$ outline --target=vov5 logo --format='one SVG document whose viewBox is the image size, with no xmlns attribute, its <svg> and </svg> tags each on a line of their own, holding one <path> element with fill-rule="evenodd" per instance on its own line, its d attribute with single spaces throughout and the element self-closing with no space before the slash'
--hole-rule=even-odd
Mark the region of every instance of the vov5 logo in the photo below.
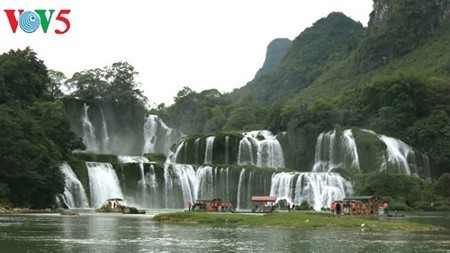
<svg viewBox="0 0 450 253">
<path fill-rule="evenodd" d="M 50 24 L 54 15 L 55 11 L 54 9 L 44 10 L 46 9 L 37 9 L 33 11 L 25 11 L 22 9 L 17 10 L 11 9 L 4 10 L 4 11 L 9 22 L 12 32 L 16 33 L 18 26 L 26 33 L 33 33 L 40 27 L 42 27 L 43 32 L 47 33 Z M 71 10 L 67 9 L 60 9 L 54 20 L 62 23 L 62 30 L 56 29 L 53 31 L 57 34 L 63 34 L 69 31 L 71 25 L 69 20 L 67 16 Z"/>
</svg>

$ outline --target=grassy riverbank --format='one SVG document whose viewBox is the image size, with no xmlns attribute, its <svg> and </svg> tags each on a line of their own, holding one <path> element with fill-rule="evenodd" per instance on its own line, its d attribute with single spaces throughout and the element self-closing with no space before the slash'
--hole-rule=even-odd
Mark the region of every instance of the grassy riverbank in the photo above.
<svg viewBox="0 0 450 253">
<path fill-rule="evenodd" d="M 414 223 L 407 221 L 390 221 L 377 217 L 341 216 L 336 216 L 324 213 L 304 212 L 280 212 L 261 215 L 255 215 L 232 213 L 218 213 L 196 212 L 179 212 L 175 213 L 165 213 L 154 216 L 152 220 L 160 222 L 179 224 L 203 224 L 226 225 L 258 226 L 267 227 L 277 227 L 293 229 L 361 229 L 361 223 L 366 231 L 434 231 L 443 230 L 443 228 L 425 224 Z"/>
</svg>

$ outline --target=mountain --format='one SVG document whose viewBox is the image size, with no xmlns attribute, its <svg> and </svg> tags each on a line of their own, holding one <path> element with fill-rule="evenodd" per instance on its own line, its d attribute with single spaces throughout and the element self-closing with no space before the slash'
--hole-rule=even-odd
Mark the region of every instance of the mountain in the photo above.
<svg viewBox="0 0 450 253">
<path fill-rule="evenodd" d="M 374 77 L 392 74 L 399 71 L 411 71 L 428 76 L 449 77 L 450 51 L 447 47 L 450 43 L 450 31 L 448 22 L 450 15 L 450 0 L 424 1 L 396 1 L 374 0 L 374 8 L 370 16 L 370 20 L 367 28 L 340 13 L 332 13 L 325 18 L 319 20 L 300 34 L 293 42 L 286 55 L 277 68 L 263 76 L 258 75 L 243 87 L 235 91 L 233 95 L 240 96 L 246 93 L 250 93 L 262 103 L 269 104 L 282 104 L 288 101 L 294 104 L 308 104 L 322 98 L 329 100 L 342 94 L 347 90 L 371 81 Z"/>
<path fill-rule="evenodd" d="M 279 38 L 272 40 L 267 47 L 266 56 L 263 66 L 259 69 L 255 76 L 255 78 L 262 76 L 267 74 L 278 67 L 278 66 L 287 52 L 292 43 L 292 41 L 286 38 Z"/>
<path fill-rule="evenodd" d="M 245 86 L 235 92 L 235 94 L 239 94 L 251 93 L 260 101 L 267 104 L 279 103 L 283 103 L 290 99 L 296 94 L 306 87 L 312 84 L 314 80 L 327 70 L 327 63 L 329 59 L 339 57 L 343 54 L 347 54 L 354 44 L 357 37 L 362 35 L 363 31 L 363 26 L 341 13 L 331 13 L 325 18 L 319 20 L 300 34 L 293 42 L 287 53 L 278 67 L 273 71 L 264 76 L 256 75 L 255 79 L 250 82 Z"/>
<path fill-rule="evenodd" d="M 443 136 L 450 136 L 450 116 L 450 24 L 450 0 L 427 1 L 407 0 L 374 0 L 374 8 L 370 16 L 369 25 L 365 27 L 341 13 L 334 12 L 319 20 L 299 34 L 292 43 L 279 65 L 264 74 L 258 73 L 252 81 L 228 94 L 204 92 L 180 92 L 174 105 L 153 111 L 171 127 L 180 129 L 187 134 L 205 132 L 268 129 L 275 133 L 285 133 L 286 156 L 293 158 L 285 160 L 289 168 L 300 168 L 312 162 L 306 158 L 314 156 L 313 148 L 318 135 L 337 127 L 369 129 L 381 134 L 397 138 L 429 155 L 433 178 L 437 178 L 444 172 L 449 172 L 450 144 Z"/>
</svg>

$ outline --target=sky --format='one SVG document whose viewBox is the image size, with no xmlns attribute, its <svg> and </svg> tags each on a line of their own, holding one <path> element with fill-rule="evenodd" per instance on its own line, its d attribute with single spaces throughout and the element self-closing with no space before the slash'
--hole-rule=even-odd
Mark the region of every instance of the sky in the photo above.
<svg viewBox="0 0 450 253">
<path fill-rule="evenodd" d="M 132 65 L 139 74 L 136 79 L 151 105 L 171 104 L 178 91 L 187 86 L 198 92 L 208 89 L 217 89 L 221 92 L 229 92 L 244 85 L 251 80 L 264 61 L 267 46 L 274 38 L 288 38 L 292 40 L 319 19 L 327 16 L 330 12 L 339 11 L 366 26 L 372 9 L 372 0 L 204 0 L 96 0 L 0 0 L 0 54 L 13 49 L 23 49 L 28 46 L 32 48 L 49 69 L 61 71 L 69 78 L 76 72 L 88 69 L 99 68 L 121 61 L 126 61 Z M 20 27 L 13 34 L 5 9 L 23 9 L 28 12 L 37 9 L 55 9 L 47 33 L 42 32 L 42 25 L 34 33 L 24 33 Z M 69 20 L 70 28 L 66 33 L 59 35 L 55 34 L 55 29 L 64 30 L 65 24 L 55 19 L 61 9 L 69 9 L 70 13 L 62 16 Z"/>
</svg>

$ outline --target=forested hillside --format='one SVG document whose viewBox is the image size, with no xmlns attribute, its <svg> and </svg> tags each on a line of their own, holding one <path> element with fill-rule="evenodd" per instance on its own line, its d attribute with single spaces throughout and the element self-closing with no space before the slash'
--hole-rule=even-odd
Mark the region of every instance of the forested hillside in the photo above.
<svg viewBox="0 0 450 253">
<path fill-rule="evenodd" d="M 276 133 L 286 132 L 286 167 L 299 168 L 311 163 L 316 139 L 320 133 L 337 127 L 358 127 L 370 129 L 401 139 L 429 155 L 434 177 L 450 171 L 450 78 L 450 5 L 449 1 L 389 1 L 375 0 L 369 24 L 366 28 L 341 13 L 332 13 L 301 33 L 293 42 L 285 56 L 276 68 L 264 75 L 258 75 L 245 86 L 229 94 L 220 94 L 217 90 L 197 93 L 187 87 L 178 93 L 174 105 L 167 107 L 162 105 L 154 111 L 173 127 L 177 127 L 186 133 L 237 130 L 268 129 Z"/>
</svg>

